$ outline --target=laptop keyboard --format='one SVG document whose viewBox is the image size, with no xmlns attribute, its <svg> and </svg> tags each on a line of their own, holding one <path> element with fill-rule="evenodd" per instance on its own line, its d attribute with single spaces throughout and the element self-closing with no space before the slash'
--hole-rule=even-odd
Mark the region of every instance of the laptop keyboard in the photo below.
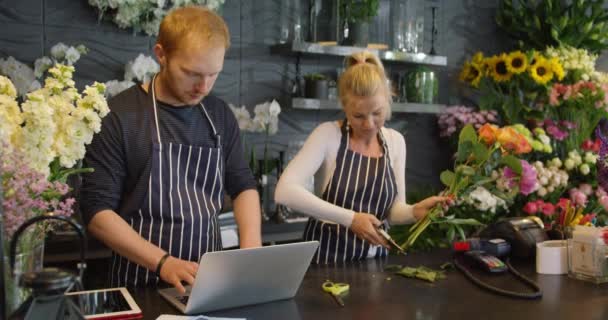
<svg viewBox="0 0 608 320">
<path fill-rule="evenodd" d="M 184 305 L 188 305 L 187 304 L 189 297 L 190 296 L 180 296 L 176 298 L 178 299 L 177 300 L 184 304 Z"/>
</svg>

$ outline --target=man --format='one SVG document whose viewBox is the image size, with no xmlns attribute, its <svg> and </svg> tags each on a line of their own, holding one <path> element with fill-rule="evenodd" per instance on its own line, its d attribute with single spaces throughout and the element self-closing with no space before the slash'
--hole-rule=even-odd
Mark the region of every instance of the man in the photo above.
<svg viewBox="0 0 608 320">
<path fill-rule="evenodd" d="M 223 66 L 224 55 L 229 45 L 229 31 L 223 19 L 208 9 L 192 6 L 174 10 L 162 20 L 154 51 L 161 67 L 160 72 L 150 82 L 130 88 L 110 101 L 111 113 L 104 119 L 101 132 L 94 137 L 85 158 L 85 166 L 95 168 L 95 173 L 85 175 L 81 195 L 81 207 L 88 231 L 114 250 L 110 273 L 110 286 L 136 286 L 158 283 L 159 278 L 185 293 L 182 281 L 192 285 L 198 268 L 197 261 L 204 252 L 222 250 L 218 218 L 225 190 L 233 199 L 235 217 L 238 224 L 241 248 L 261 246 L 259 198 L 255 181 L 243 156 L 238 125 L 226 103 L 216 97 L 208 96 Z"/>
</svg>

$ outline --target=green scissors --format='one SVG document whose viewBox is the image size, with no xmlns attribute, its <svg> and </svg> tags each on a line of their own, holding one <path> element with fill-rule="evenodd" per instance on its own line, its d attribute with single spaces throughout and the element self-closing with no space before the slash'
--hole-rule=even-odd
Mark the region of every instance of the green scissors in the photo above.
<svg viewBox="0 0 608 320">
<path fill-rule="evenodd" d="M 341 297 L 343 295 L 347 293 L 348 293 L 350 287 L 349 284 L 343 283 L 334 283 L 328 280 L 323 283 L 322 287 L 324 291 L 332 295 L 332 296 L 338 304 L 342 307 L 344 307 L 344 303 Z"/>
</svg>

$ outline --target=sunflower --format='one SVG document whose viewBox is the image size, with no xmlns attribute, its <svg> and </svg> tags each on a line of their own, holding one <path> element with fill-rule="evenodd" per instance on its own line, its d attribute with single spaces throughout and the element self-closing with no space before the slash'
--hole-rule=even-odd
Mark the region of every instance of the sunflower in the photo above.
<svg viewBox="0 0 608 320">
<path fill-rule="evenodd" d="M 536 83 L 541 84 L 545 84 L 553 78 L 554 72 L 551 65 L 550 61 L 543 57 L 538 57 L 534 63 L 529 70 L 529 73 Z"/>
<path fill-rule="evenodd" d="M 565 76 L 565 72 L 563 67 L 558 58 L 552 58 L 548 61 L 550 61 L 551 67 L 558 81 L 561 81 Z"/>
<path fill-rule="evenodd" d="M 480 80 L 482 76 L 482 72 L 481 68 L 478 64 L 474 63 L 465 62 L 465 64 L 459 76 L 460 81 L 470 83 L 474 87 L 478 87 Z"/>
<path fill-rule="evenodd" d="M 480 65 L 483 63 L 484 59 L 483 53 L 480 51 L 479 51 L 473 56 L 472 60 L 472 64 L 473 63 Z"/>
<path fill-rule="evenodd" d="M 510 80 L 513 74 L 508 70 L 507 65 L 507 55 L 503 53 L 499 56 L 495 56 L 490 58 L 489 65 L 489 73 L 496 82 L 502 82 Z"/>
<path fill-rule="evenodd" d="M 534 51 L 530 60 L 529 66 L 531 67 L 537 62 L 539 58 L 543 58 L 543 56 L 537 52 L 535 51 Z"/>
<path fill-rule="evenodd" d="M 525 54 L 518 50 L 510 53 L 507 58 L 507 64 L 506 64 L 508 71 L 514 74 L 518 74 L 526 71 L 527 65 L 527 57 Z"/>
</svg>

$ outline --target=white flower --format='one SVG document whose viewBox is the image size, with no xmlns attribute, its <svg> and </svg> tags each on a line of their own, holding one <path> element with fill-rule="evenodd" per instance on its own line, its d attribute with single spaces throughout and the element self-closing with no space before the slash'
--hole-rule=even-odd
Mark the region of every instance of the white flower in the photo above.
<svg viewBox="0 0 608 320">
<path fill-rule="evenodd" d="M 109 98 L 113 97 L 125 90 L 136 84 L 134 82 L 126 80 L 122 81 L 114 80 L 112 80 L 105 83 L 106 89 L 106 97 Z"/>
<path fill-rule="evenodd" d="M 88 0 L 89 4 L 99 9 L 101 17 L 109 11 L 114 15 L 112 20 L 121 28 L 132 28 L 136 31 L 143 31 L 149 35 L 157 35 L 160 22 L 167 12 L 174 8 L 182 7 L 188 5 L 204 5 L 213 10 L 218 10 L 225 0 L 175 0 L 171 1 L 161 0 Z"/>
<path fill-rule="evenodd" d="M 281 110 L 280 106 L 276 100 L 274 100 L 270 103 L 269 108 L 269 112 L 271 117 L 278 117 L 279 113 L 280 115 Z"/>
<path fill-rule="evenodd" d="M 68 50 L 68 46 L 60 42 L 56 44 L 51 48 L 51 55 L 54 59 L 58 60 L 62 60 L 64 59 L 66 55 L 66 51 Z"/>
<path fill-rule="evenodd" d="M 501 207 L 506 209 L 506 202 L 502 199 L 496 196 L 483 187 L 479 186 L 466 197 L 464 201 L 469 204 L 474 206 L 477 209 L 481 211 L 489 211 L 495 213 L 497 208 Z"/>
<path fill-rule="evenodd" d="M 36 78 L 41 78 L 46 70 L 47 70 L 54 64 L 52 60 L 48 57 L 44 56 L 35 61 L 34 66 L 34 73 Z"/>
<path fill-rule="evenodd" d="M 73 65 L 74 63 L 80 59 L 80 52 L 74 47 L 70 47 L 66 50 L 65 55 L 66 63 L 69 65 Z"/>
<path fill-rule="evenodd" d="M 274 100 L 271 102 L 267 102 L 259 104 L 254 107 L 254 113 L 255 115 L 253 119 L 253 131 L 262 132 L 266 132 L 270 134 L 275 134 L 278 129 L 278 116 L 281 110 L 280 105 Z"/>
<path fill-rule="evenodd" d="M 241 108 L 236 108 L 234 105 L 230 104 L 229 105 L 230 108 L 234 114 L 239 126 L 240 130 L 243 131 L 251 131 L 253 126 L 251 116 L 249 112 L 245 106 L 241 106 Z"/>
<path fill-rule="evenodd" d="M 19 96 L 23 96 L 29 92 L 33 91 L 41 87 L 40 83 L 37 81 L 33 70 L 28 66 L 18 61 L 12 57 L 8 57 L 7 59 L 0 59 L 0 74 L 7 76 L 12 82 L 17 90 Z"/>
<path fill-rule="evenodd" d="M 128 81 L 132 81 L 136 80 L 143 83 L 150 81 L 152 76 L 160 70 L 160 67 L 152 57 L 144 55 L 140 53 L 136 59 L 130 61 L 126 64 L 125 69 L 124 80 Z"/>
</svg>

